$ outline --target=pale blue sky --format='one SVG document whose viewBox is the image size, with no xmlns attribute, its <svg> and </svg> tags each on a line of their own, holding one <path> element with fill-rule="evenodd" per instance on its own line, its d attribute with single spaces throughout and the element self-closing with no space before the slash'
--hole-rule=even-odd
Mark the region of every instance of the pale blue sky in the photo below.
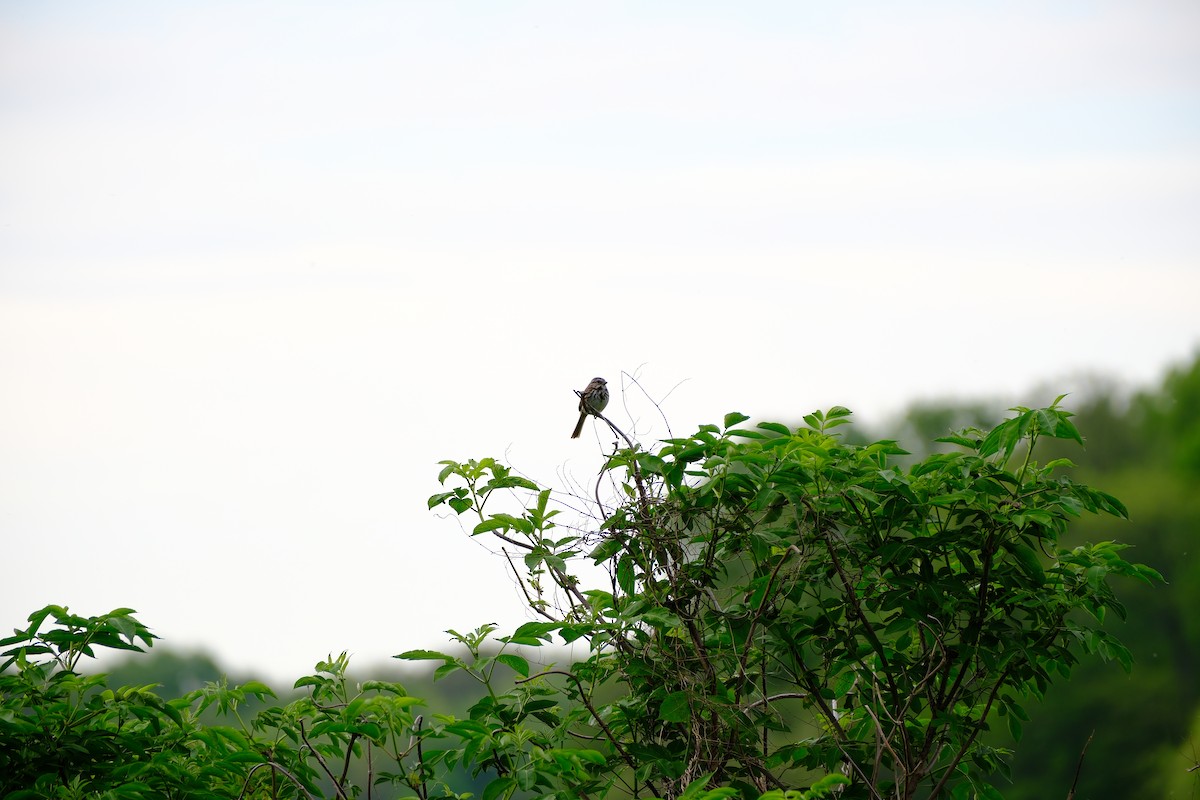
<svg viewBox="0 0 1200 800">
<path fill-rule="evenodd" d="M 591 378 L 636 371 L 678 432 L 733 410 L 786 420 L 838 402 L 877 422 L 918 396 L 998 394 L 1032 404 L 1035 384 L 1073 392 L 1089 370 L 1144 384 L 1200 346 L 1200 7 L 1193 2 L 999 3 L 264 3 L 8 2 L 0 8 L 0 532 L 14 557 L 0 586 L 2 625 L 52 601 L 90 614 L 129 604 L 172 645 L 208 644 L 230 663 L 294 677 L 328 652 L 349 649 L 367 661 L 440 641 L 443 628 L 520 620 L 519 596 L 499 558 L 424 510 L 441 459 L 505 455 L 538 480 L 586 479 L 600 462 L 595 437 L 569 442 L 574 390 Z M 633 392 L 626 420 L 648 443 L 664 433 L 656 410 Z M 229 591 L 196 596 L 219 575 Z M 446 588 L 451 573 L 463 574 L 465 591 Z M 320 553 L 331 541 L 345 554 L 335 561 Z"/>
</svg>

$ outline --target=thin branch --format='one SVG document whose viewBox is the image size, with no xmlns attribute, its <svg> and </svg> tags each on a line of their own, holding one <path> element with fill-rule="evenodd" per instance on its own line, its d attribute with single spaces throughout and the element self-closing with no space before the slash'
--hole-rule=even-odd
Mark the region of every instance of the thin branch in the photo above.
<svg viewBox="0 0 1200 800">
<path fill-rule="evenodd" d="M 518 584 L 530 608 L 552 622 L 558 621 L 548 612 L 544 609 L 539 601 L 534 601 L 528 593 L 524 580 L 518 572 L 507 550 L 502 550 L 509 564 L 513 571 Z"/>
<path fill-rule="evenodd" d="M 417 728 L 416 741 L 416 745 L 418 761 L 418 774 L 420 777 L 420 788 L 419 795 L 422 800 L 427 800 L 428 796 L 428 789 L 425 778 L 425 768 L 423 760 L 423 737 L 419 736 L 423 723 L 423 715 L 418 715 L 415 721 Z"/>
<path fill-rule="evenodd" d="M 744 679 L 745 669 L 752 646 L 754 634 L 768 604 L 768 600 L 775 581 L 783 565 L 791 554 L 801 555 L 800 550 L 794 545 L 789 545 L 788 549 L 781 555 L 771 574 L 758 609 L 752 619 L 746 638 L 746 646 L 739 659 L 739 672 Z"/>
<path fill-rule="evenodd" d="M 859 600 L 857 588 L 850 578 L 843 566 L 833 542 L 831 531 L 818 529 L 831 562 L 842 583 L 844 595 L 852 611 L 861 624 L 863 633 L 878 658 L 889 692 L 898 706 L 903 696 L 895 682 L 890 661 L 873 625 L 867 617 Z M 811 505 L 805 499 L 804 504 L 812 511 Z M 861 659 L 856 659 L 860 666 L 864 666 Z"/>
<path fill-rule="evenodd" d="M 903 762 L 907 771 L 912 762 L 912 743 L 906 726 L 901 718 L 907 717 L 909 708 L 912 701 L 922 686 L 919 682 L 898 714 L 893 714 L 886 703 L 880 690 L 878 681 L 872 681 L 871 686 L 874 699 L 883 713 L 891 722 L 893 731 L 898 731 L 905 758 Z M 881 722 L 865 703 L 863 704 L 867 711 L 875 720 L 877 725 Z M 889 742 L 888 748 L 895 757 L 896 755 Z M 921 683 L 928 679 L 928 672 L 926 677 Z"/>
<path fill-rule="evenodd" d="M 779 700 L 788 699 L 804 699 L 809 697 L 809 693 L 795 692 L 785 692 L 765 697 L 742 706 L 743 711 L 749 710 L 761 705 L 765 705 Z"/>
<path fill-rule="evenodd" d="M 1001 674 L 994 684 L 984 708 L 979 716 L 979 720 L 966 740 L 961 746 L 940 780 L 929 795 L 930 800 L 936 800 L 953 774 L 958 764 L 972 746 L 975 740 L 983 729 L 993 704 L 1001 689 L 1005 687 L 1009 675 L 1016 663 L 1011 661 L 1009 666 Z"/>
<path fill-rule="evenodd" d="M 1073 781 L 1066 800 L 1073 800 L 1075 796 L 1077 786 L 1081 773 L 1082 768 L 1087 750 L 1094 736 L 1094 729 L 1090 734 L 1081 751 L 1078 761 Z"/>
<path fill-rule="evenodd" d="M 570 577 L 561 570 L 553 566 L 548 565 L 550 573 L 554 579 L 556 584 L 568 594 L 568 600 L 572 597 L 579 603 L 584 605 L 588 605 L 588 600 L 578 589 L 576 585 L 566 578 Z M 572 605 L 573 612 L 575 604 L 573 600 Z"/>
<path fill-rule="evenodd" d="M 517 547 L 532 551 L 535 546 L 515 540 L 501 533 L 497 529 L 490 532 L 498 538 Z"/>
<path fill-rule="evenodd" d="M 658 412 L 667 431 L 667 438 L 674 438 L 668 418 L 662 408 L 662 403 L 680 386 L 688 380 L 686 379 L 679 382 L 660 400 L 654 399 L 641 383 L 637 375 L 623 370 L 621 374 L 623 379 L 622 386 L 622 399 L 626 412 L 630 413 L 627 400 L 628 394 L 624 379 L 628 379 L 628 383 L 637 387 Z M 638 367 L 639 372 L 645 366 L 645 362 Z M 634 416 L 629 413 L 631 420 Z"/>
<path fill-rule="evenodd" d="M 680 609 L 679 618 L 683 621 L 694 646 L 696 654 L 707 677 L 709 689 L 715 691 L 718 685 L 717 675 L 708 656 L 703 639 L 691 615 L 684 615 Z"/>
<path fill-rule="evenodd" d="M 580 399 L 582 408 L 588 413 L 606 423 L 612 431 L 621 437 L 626 443 L 628 448 L 631 452 L 637 450 L 634 441 L 624 431 L 599 411 L 591 408 L 588 404 L 583 402 L 583 392 L 579 390 L 573 390 Z M 645 490 L 640 471 L 636 459 L 631 459 L 631 470 L 638 493 L 640 509 L 644 516 L 648 506 L 648 495 Z M 596 489 L 596 495 L 597 505 L 601 513 L 605 517 L 603 505 L 600 501 L 598 492 L 599 486 L 598 478 Z"/>
<path fill-rule="evenodd" d="M 361 734 L 357 733 L 352 733 L 349 741 L 347 745 L 346 755 L 344 761 L 343 769 L 339 785 L 344 785 L 347 778 L 353 752 L 353 745 L 357 738 L 360 738 Z"/>
<path fill-rule="evenodd" d="M 859 705 L 872 719 L 875 725 L 877 738 L 877 751 L 881 747 L 887 750 L 895 760 L 895 768 L 898 773 L 897 777 L 902 778 L 898 783 L 906 786 L 910 777 L 907 761 L 901 758 L 892 746 L 879 718 L 871 708 L 869 703 L 864 702 Z M 883 700 L 876 683 L 872 687 L 877 698 Z M 877 761 L 872 773 L 877 775 L 879 759 L 877 755 Z"/>
<path fill-rule="evenodd" d="M 635 445 L 630 437 L 610 420 L 601 413 L 592 411 L 593 415 L 605 422 L 612 430 L 614 432 L 623 438 L 630 450 L 635 449 Z"/>
<path fill-rule="evenodd" d="M 250 784 L 253 774 L 258 770 L 265 767 L 269 767 L 275 771 L 283 775 L 295 784 L 296 787 L 307 797 L 311 800 L 315 800 L 314 796 L 311 794 L 295 776 L 279 763 L 272 760 L 269 760 L 256 765 L 249 770 L 242 790 L 238 796 L 238 800 L 242 800 L 245 796 Z"/>
<path fill-rule="evenodd" d="M 851 757 L 844 745 L 849 739 L 836 714 L 825 702 L 820 693 L 820 689 L 813 675 L 806 671 L 801 677 L 810 690 L 809 696 L 814 700 L 818 710 L 826 719 L 836 734 L 835 738 L 839 747 L 851 768 L 855 771 L 863 782 L 872 797 L 878 800 L 884 800 L 875 785 L 855 759 Z M 794 657 L 799 658 L 793 646 L 792 650 Z M 798 663 L 803 664 L 802 659 Z"/>
<path fill-rule="evenodd" d="M 767 696 L 767 658 L 764 650 L 760 657 L 760 689 L 765 699 Z M 761 731 L 762 752 L 763 760 L 769 757 L 769 733 L 768 726 L 764 724 Z"/>
<path fill-rule="evenodd" d="M 600 497 L 600 486 L 607 471 L 602 468 L 598 473 L 596 477 L 596 482 L 593 491 L 594 497 L 601 519 L 606 519 L 608 515 L 605 509 L 602 501 Z"/>
<path fill-rule="evenodd" d="M 308 740 L 306 734 L 304 721 L 300 719 L 299 726 L 301 737 L 305 744 L 313 754 L 324 772 L 334 784 L 335 791 L 342 800 L 349 800 L 343 788 L 328 767 L 324 759 Z"/>
</svg>

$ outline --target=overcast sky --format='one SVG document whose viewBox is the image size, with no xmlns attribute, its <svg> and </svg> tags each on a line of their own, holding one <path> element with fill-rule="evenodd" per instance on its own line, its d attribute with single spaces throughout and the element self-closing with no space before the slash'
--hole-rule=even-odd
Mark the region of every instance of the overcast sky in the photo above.
<svg viewBox="0 0 1200 800">
<path fill-rule="evenodd" d="M 650 445 L 666 431 L 654 400 L 677 433 L 735 410 L 785 421 L 836 403 L 878 422 L 916 397 L 1001 395 L 1033 405 L 1035 384 L 1070 392 L 1089 370 L 1144 385 L 1200 346 L 1200 6 L 1195 1 L 896 3 L 35 2 L 0 4 L 0 628 L 13 628 L 47 602 L 90 615 L 129 605 L 172 647 L 209 646 L 231 667 L 294 679 L 327 653 L 348 649 L 360 663 L 444 641 L 443 630 L 525 618 L 503 559 L 424 507 L 442 459 L 499 456 L 552 487 L 595 474 L 608 439 L 569 440 L 576 389 L 601 374 L 619 394 L 635 373 L 643 385 L 614 401 L 615 417 Z"/>
</svg>

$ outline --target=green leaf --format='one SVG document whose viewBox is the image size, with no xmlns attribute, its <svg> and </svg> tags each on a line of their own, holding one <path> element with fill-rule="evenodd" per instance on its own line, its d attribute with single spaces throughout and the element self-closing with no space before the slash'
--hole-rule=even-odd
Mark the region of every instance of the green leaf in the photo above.
<svg viewBox="0 0 1200 800">
<path fill-rule="evenodd" d="M 415 650 L 410 650 L 394 656 L 393 658 L 405 660 L 433 660 L 452 661 L 453 657 L 436 651 L 420 649 Z"/>
<path fill-rule="evenodd" d="M 1082 445 L 1083 439 L 1073 423 L 1069 421 L 1070 413 L 1053 407 L 1037 410 L 1038 425 L 1042 433 L 1058 439 L 1071 439 Z"/>
<path fill-rule="evenodd" d="M 852 785 L 850 779 L 844 775 L 833 773 L 824 776 L 815 782 L 810 789 L 810 793 L 813 799 L 824 797 L 832 793 L 837 787 Z"/>
<path fill-rule="evenodd" d="M 1020 741 L 1023 733 L 1023 728 L 1021 720 L 1014 714 L 1009 714 L 1007 717 L 1007 723 L 1010 734 L 1014 741 Z"/>
<path fill-rule="evenodd" d="M 436 669 L 433 676 L 433 680 L 437 681 L 463 668 L 463 665 L 457 662 L 449 662 L 442 665 Z"/>
<path fill-rule="evenodd" d="M 976 492 L 968 490 L 963 490 L 959 491 L 955 491 L 931 497 L 929 501 L 933 506 L 946 507 L 953 506 L 960 503 L 965 503 L 969 505 L 975 503 L 977 496 Z"/>
<path fill-rule="evenodd" d="M 553 622 L 540 622 L 532 621 L 523 624 L 510 636 L 501 640 L 518 644 L 536 645 L 539 641 L 551 641 L 550 634 L 563 627 L 563 623 Z"/>
<path fill-rule="evenodd" d="M 482 800 L 495 800 L 510 793 L 518 787 L 515 779 L 506 776 L 494 779 L 486 786 L 482 794 Z"/>
<path fill-rule="evenodd" d="M 515 520 L 512 516 L 505 514 L 499 514 L 488 518 L 477 524 L 472 531 L 471 535 L 475 535 L 500 529 L 508 530 L 513 528 Z"/>
<path fill-rule="evenodd" d="M 761 608 L 767 592 L 771 583 L 770 576 L 763 575 L 754 580 L 751 584 L 754 588 L 747 602 L 748 606 L 756 611 Z"/>
<path fill-rule="evenodd" d="M 634 569 L 632 559 L 627 556 L 619 560 L 617 567 L 617 578 L 618 586 L 627 594 L 633 595 L 636 586 Z"/>
<path fill-rule="evenodd" d="M 1038 554 L 1030 547 L 1022 543 L 1004 542 L 1003 547 L 1013 555 L 1021 566 L 1023 572 L 1031 578 L 1039 585 L 1043 585 L 1045 581 L 1045 574 Z"/>
<path fill-rule="evenodd" d="M 656 455 L 648 453 L 642 453 L 637 456 L 636 461 L 641 470 L 646 473 L 652 475 L 661 475 L 666 467 L 665 463 L 663 459 Z"/>
<path fill-rule="evenodd" d="M 625 544 L 619 539 L 615 537 L 610 537 L 603 541 L 598 545 L 589 553 L 588 557 L 593 559 L 598 564 L 607 560 L 621 551 Z"/>
<path fill-rule="evenodd" d="M 842 406 L 835 406 L 825 413 L 825 420 L 824 429 L 828 429 L 852 422 L 849 418 L 852 414 L 850 410 Z"/>
<path fill-rule="evenodd" d="M 1100 505 L 1103 510 L 1114 515 L 1125 519 L 1129 519 L 1129 514 L 1125 505 L 1117 498 L 1105 492 L 1097 490 L 1093 493 L 1102 501 Z"/>
<path fill-rule="evenodd" d="M 238 686 L 238 688 L 247 693 L 258 697 L 260 700 L 267 696 L 272 697 L 276 697 L 275 693 L 266 685 L 258 681 L 252 680 Z"/>
<path fill-rule="evenodd" d="M 441 504 L 450 498 L 456 496 L 456 492 L 444 492 L 436 494 L 430 496 L 427 501 L 427 506 L 430 510 Z"/>
<path fill-rule="evenodd" d="M 968 449 L 974 449 L 979 442 L 977 438 L 971 437 L 963 433 L 953 433 L 945 436 L 936 438 L 934 441 L 940 443 L 946 443 L 958 445 Z"/>
<path fill-rule="evenodd" d="M 528 661 L 523 657 L 513 654 L 502 653 L 495 656 L 495 660 L 506 665 L 524 677 L 528 677 L 530 670 Z"/>
<path fill-rule="evenodd" d="M 846 670 L 833 681 L 831 688 L 834 698 L 839 700 L 847 695 L 854 685 L 857 677 L 853 670 Z"/>
<path fill-rule="evenodd" d="M 1031 522 L 1047 527 L 1051 527 L 1054 522 L 1054 516 L 1047 511 L 1043 509 L 1030 508 L 1013 515 L 1012 520 L 1013 524 L 1019 527 L 1023 527 Z"/>
<path fill-rule="evenodd" d="M 735 437 L 756 440 L 761 440 L 767 438 L 765 435 L 759 432 L 743 428 L 737 428 L 726 431 L 726 437 L 731 438 Z"/>
<path fill-rule="evenodd" d="M 32 636 L 37 633 L 47 616 L 54 615 L 56 620 L 67 615 L 67 608 L 55 605 L 47 605 L 41 609 L 30 614 L 27 619 L 30 623 L 29 628 L 23 633 L 28 636 Z"/>
<path fill-rule="evenodd" d="M 771 422 L 761 422 L 756 425 L 757 428 L 779 434 L 782 436 L 791 436 L 791 429 L 786 426 L 779 423 Z"/>
<path fill-rule="evenodd" d="M 979 446 L 979 454 L 985 458 L 1002 453 L 1001 463 L 1006 462 L 1011 456 L 1023 434 L 1022 423 L 1024 419 L 1026 428 L 1029 421 L 1023 416 L 1004 421 L 990 431 Z"/>
<path fill-rule="evenodd" d="M 1163 576 L 1156 570 L 1143 564 L 1132 564 L 1132 568 L 1135 577 L 1148 584 L 1159 583 L 1165 583 Z"/>
<path fill-rule="evenodd" d="M 737 412 L 731 412 L 724 415 L 723 427 L 727 430 L 740 423 L 749 420 L 750 416 Z"/>
<path fill-rule="evenodd" d="M 506 488 L 523 488 L 532 491 L 539 491 L 540 487 L 534 482 L 522 477 L 509 475 L 501 478 L 497 478 L 490 481 L 486 484 L 486 490 L 492 490 Z"/>
<path fill-rule="evenodd" d="M 683 690 L 668 694 L 664 699 L 659 709 L 659 718 L 666 722 L 680 723 L 687 721 L 691 716 L 689 694 Z"/>
<path fill-rule="evenodd" d="M 589 625 L 564 625 L 560 633 L 564 643 L 569 644 L 581 638 L 593 635 L 594 629 Z"/>
</svg>

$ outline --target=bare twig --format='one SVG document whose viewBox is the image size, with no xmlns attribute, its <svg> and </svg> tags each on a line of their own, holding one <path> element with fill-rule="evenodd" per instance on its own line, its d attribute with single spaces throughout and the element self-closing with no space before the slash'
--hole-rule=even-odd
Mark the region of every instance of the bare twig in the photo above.
<svg viewBox="0 0 1200 800">
<path fill-rule="evenodd" d="M 685 379 L 678 382 L 659 400 L 652 398 L 640 381 L 637 375 L 622 371 L 622 375 L 628 379 L 629 383 L 638 387 L 644 395 L 658 411 L 667 430 L 668 438 L 674 437 L 669 421 L 662 409 L 661 404 L 673 394 L 673 392 L 690 379 Z M 622 395 L 626 394 L 623 388 Z M 639 366 L 639 370 L 644 364 Z"/>
<path fill-rule="evenodd" d="M 628 447 L 632 450 L 635 446 L 633 440 L 622 430 L 606 417 L 603 414 L 597 413 L 596 416 L 608 424 L 613 431 L 624 439 Z"/>
<path fill-rule="evenodd" d="M 1078 782 L 1080 777 L 1085 756 L 1088 748 L 1094 736 L 1094 729 L 1090 734 L 1081 751 L 1078 761 L 1073 781 L 1066 800 L 1073 800 L 1075 796 Z"/>
</svg>

